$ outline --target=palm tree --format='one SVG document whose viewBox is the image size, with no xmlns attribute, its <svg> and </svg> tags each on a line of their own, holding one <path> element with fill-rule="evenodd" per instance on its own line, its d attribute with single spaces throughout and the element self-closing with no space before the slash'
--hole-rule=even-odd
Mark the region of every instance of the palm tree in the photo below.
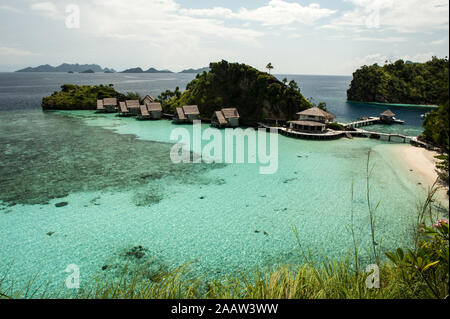
<svg viewBox="0 0 450 319">
<path fill-rule="evenodd" d="M 266 69 L 268 69 L 270 75 L 270 71 L 274 68 L 271 63 L 267 63 L 269 64 L 266 66 Z"/>
</svg>

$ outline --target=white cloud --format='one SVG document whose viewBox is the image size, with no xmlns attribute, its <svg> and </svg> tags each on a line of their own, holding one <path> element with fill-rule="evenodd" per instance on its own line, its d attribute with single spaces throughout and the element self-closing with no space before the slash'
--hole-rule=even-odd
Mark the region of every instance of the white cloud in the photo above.
<svg viewBox="0 0 450 319">
<path fill-rule="evenodd" d="M 448 16 L 449 12 L 449 4 L 448 0 L 426 0 L 428 1 L 417 0 L 345 0 L 352 3 L 357 7 L 354 10 L 345 12 L 339 17 L 330 22 L 325 28 L 333 28 L 337 29 L 344 28 L 348 31 L 355 31 L 359 32 L 363 29 L 367 29 L 371 27 L 379 28 L 372 24 L 378 21 L 380 29 L 388 29 L 400 32 L 425 32 L 438 29 L 444 30 L 448 28 L 449 20 Z"/>
<path fill-rule="evenodd" d="M 353 40 L 358 41 L 377 42 L 383 42 L 392 43 L 403 42 L 407 40 L 406 38 L 398 37 L 354 37 Z"/>
<path fill-rule="evenodd" d="M 441 39 L 432 41 L 428 44 L 433 45 L 438 45 L 445 44 L 448 40 L 448 38 L 443 38 Z"/>
<path fill-rule="evenodd" d="M 199 18 L 183 15 L 177 3 L 171 0 L 136 0 L 132 2 L 124 0 L 97 0 L 92 3 L 86 2 L 82 8 L 82 16 L 84 29 L 99 36 L 103 36 L 149 42 L 153 46 L 163 47 L 167 45 L 185 50 L 199 42 L 201 37 L 222 38 L 243 42 L 255 42 L 262 34 L 261 32 L 245 28 L 229 27 L 224 25 L 223 21 L 210 18 Z"/>
<path fill-rule="evenodd" d="M 3 10 L 16 13 L 22 12 L 20 10 L 14 7 L 8 5 L 2 4 L 0 4 L 0 10 Z"/>
<path fill-rule="evenodd" d="M 233 11 L 227 8 L 219 7 L 215 7 L 211 9 L 182 9 L 181 8 L 180 13 L 184 15 L 194 16 L 205 17 L 214 17 L 229 18 L 233 17 Z"/>
<path fill-rule="evenodd" d="M 32 10 L 44 16 L 49 18 L 58 20 L 60 19 L 64 19 L 64 15 L 63 14 L 57 7 L 53 2 L 39 2 L 35 3 L 30 4 L 31 11 Z"/>
<path fill-rule="evenodd" d="M 37 54 L 24 50 L 22 50 L 14 48 L 2 46 L 0 46 L 0 56 L 11 57 L 15 57 L 32 56 Z"/>
<path fill-rule="evenodd" d="M 237 13 L 229 9 L 221 7 L 217 7 L 210 9 L 182 9 L 180 12 L 187 15 L 205 17 L 218 17 L 232 19 L 239 19 L 247 21 L 252 21 L 260 23 L 265 26 L 287 25 L 296 22 L 307 24 L 312 24 L 318 20 L 329 16 L 335 13 L 336 11 L 324 8 L 321 8 L 319 4 L 311 4 L 308 6 L 303 6 L 295 2 L 288 2 L 281 0 L 270 0 L 267 5 L 251 10 L 242 7 Z"/>
<path fill-rule="evenodd" d="M 312 24 L 318 20 L 330 16 L 336 12 L 336 11 L 324 8 L 321 8 L 319 4 L 311 4 L 307 6 L 303 6 L 298 3 L 290 2 L 286 2 L 282 0 L 271 0 L 268 5 L 252 10 L 241 8 L 238 13 L 233 15 L 234 17 L 248 21 L 254 21 L 259 22 L 263 25 L 267 26 L 284 25 L 290 24 L 296 22 L 307 24 Z"/>
</svg>

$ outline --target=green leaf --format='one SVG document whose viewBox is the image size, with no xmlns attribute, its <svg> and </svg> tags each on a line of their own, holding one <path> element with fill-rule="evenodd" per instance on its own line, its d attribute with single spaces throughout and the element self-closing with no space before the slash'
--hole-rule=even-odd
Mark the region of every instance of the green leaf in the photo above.
<svg viewBox="0 0 450 319">
<path fill-rule="evenodd" d="M 400 258 L 402 261 L 404 258 L 404 253 L 402 249 L 400 248 L 397 249 L 397 254 Z"/>
<path fill-rule="evenodd" d="M 438 261 L 433 262 L 427 265 L 423 268 L 423 271 L 425 271 L 429 268 L 439 263 L 439 259 Z"/>
</svg>

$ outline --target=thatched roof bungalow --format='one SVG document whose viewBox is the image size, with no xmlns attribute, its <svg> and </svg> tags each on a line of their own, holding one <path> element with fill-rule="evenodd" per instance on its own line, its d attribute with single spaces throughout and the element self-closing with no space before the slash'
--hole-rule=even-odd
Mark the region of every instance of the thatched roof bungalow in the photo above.
<svg viewBox="0 0 450 319">
<path fill-rule="evenodd" d="M 97 111 L 99 112 L 103 112 L 105 111 L 103 103 L 103 100 L 97 100 Z"/>
<path fill-rule="evenodd" d="M 381 121 L 386 123 L 390 123 L 394 122 L 395 118 L 395 114 L 390 110 L 389 109 L 380 114 L 380 119 Z"/>
<path fill-rule="evenodd" d="M 298 113 L 299 117 L 299 121 L 292 121 L 288 122 L 291 129 L 297 131 L 301 132 L 314 133 L 325 133 L 327 124 L 332 122 L 336 117 L 332 114 L 317 107 L 313 107 Z"/>
<path fill-rule="evenodd" d="M 151 119 L 151 118 L 146 105 L 140 105 L 140 113 L 142 113 L 138 116 L 138 120 L 147 120 Z"/>
<path fill-rule="evenodd" d="M 117 110 L 117 98 L 104 98 L 103 101 L 103 105 L 106 112 L 111 113 L 116 112 Z"/>
<path fill-rule="evenodd" d="M 219 111 L 214 112 L 213 116 L 212 117 L 211 122 L 213 126 L 222 127 L 228 127 L 226 126 L 234 127 L 238 127 L 239 125 L 239 120 L 240 116 L 237 109 L 235 108 L 224 108 Z"/>
<path fill-rule="evenodd" d="M 146 105 L 152 119 L 161 119 L 162 111 L 162 107 L 160 103 L 149 103 Z"/>
<path fill-rule="evenodd" d="M 139 100 L 125 100 L 126 106 L 130 113 L 134 115 L 140 115 L 140 105 Z"/>
<path fill-rule="evenodd" d="M 142 101 L 142 103 L 145 105 L 149 105 L 147 104 L 153 103 L 155 102 L 155 98 L 150 94 L 147 94 Z"/>
<path fill-rule="evenodd" d="M 119 116 L 123 117 L 130 116 L 132 115 L 128 109 L 126 105 L 126 103 L 121 101 L 120 103 L 119 101 Z"/>
<path fill-rule="evenodd" d="M 319 108 L 315 107 L 313 107 L 298 113 L 299 117 L 299 121 L 314 121 L 318 122 L 325 123 L 325 124 L 333 121 L 333 120 L 337 117 L 332 114 Z"/>
<path fill-rule="evenodd" d="M 174 121 L 178 123 L 185 122 L 193 122 L 193 121 L 198 119 L 200 114 L 199 110 L 197 105 L 186 105 L 181 108 L 177 108 L 176 111 L 177 111 L 174 118 Z"/>
<path fill-rule="evenodd" d="M 326 128 L 326 124 L 324 123 L 319 122 L 315 121 L 306 121 L 303 120 L 299 121 L 290 121 L 290 128 L 296 131 L 302 132 L 313 133 L 321 133 L 325 132 Z"/>
</svg>

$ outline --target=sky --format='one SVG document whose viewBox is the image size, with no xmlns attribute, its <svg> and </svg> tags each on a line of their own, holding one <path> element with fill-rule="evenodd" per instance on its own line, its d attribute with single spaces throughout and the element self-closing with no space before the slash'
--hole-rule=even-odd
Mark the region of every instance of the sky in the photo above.
<svg viewBox="0 0 450 319">
<path fill-rule="evenodd" d="M 167 69 L 174 71 L 207 66 L 210 62 L 223 60 L 248 64 L 262 70 L 270 61 L 274 67 L 273 73 L 285 74 L 349 75 L 360 66 L 400 59 L 423 62 L 434 56 L 442 58 L 449 55 L 449 0 L 249 0 L 245 1 L 229 0 L 118 0 L 0 0 L 0 71 L 7 72 L 30 66 L 49 64 L 54 66 L 64 63 L 93 63 L 120 71 L 132 67 Z"/>
</svg>

